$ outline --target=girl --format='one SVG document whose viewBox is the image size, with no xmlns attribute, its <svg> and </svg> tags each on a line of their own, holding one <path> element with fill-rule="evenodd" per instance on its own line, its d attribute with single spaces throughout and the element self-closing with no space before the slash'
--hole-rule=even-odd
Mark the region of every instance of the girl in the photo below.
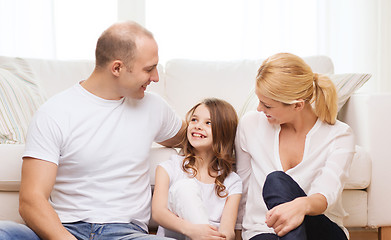
<svg viewBox="0 0 391 240">
<path fill-rule="evenodd" d="M 242 183 L 238 175 L 232 171 L 234 160 L 234 142 L 238 120 L 235 109 L 228 102 L 212 98 L 207 99 L 196 105 L 187 113 L 187 129 L 184 137 L 181 154 L 175 155 L 169 160 L 160 164 L 156 170 L 156 181 L 152 204 L 152 217 L 160 226 L 157 234 L 180 239 L 187 237 L 191 239 L 234 239 L 235 235 L 234 231 L 239 203 L 242 191 Z"/>
<path fill-rule="evenodd" d="M 335 87 L 329 78 L 313 73 L 311 69 L 301 58 L 289 53 L 280 53 L 266 59 L 260 67 L 256 80 L 256 94 L 259 100 L 258 112 L 249 112 L 241 119 L 236 140 L 237 170 L 243 181 L 244 191 L 248 194 L 243 197 L 244 206 L 243 229 L 243 238 L 257 240 L 275 240 L 279 239 L 292 240 L 346 240 L 349 236 L 342 222 L 345 213 L 342 207 L 341 195 L 354 153 L 354 137 L 350 127 L 336 119 L 337 111 L 337 96 Z"/>
</svg>

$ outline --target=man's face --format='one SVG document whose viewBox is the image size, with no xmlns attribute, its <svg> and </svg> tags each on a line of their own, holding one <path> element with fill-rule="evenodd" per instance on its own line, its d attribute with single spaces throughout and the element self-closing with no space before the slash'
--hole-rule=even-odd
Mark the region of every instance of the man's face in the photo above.
<svg viewBox="0 0 391 240">
<path fill-rule="evenodd" d="M 125 67 L 125 70 L 121 76 L 119 80 L 119 85 L 120 91 L 123 96 L 132 98 L 137 99 L 141 99 L 144 97 L 144 93 L 150 83 L 159 81 L 159 77 L 157 69 L 158 59 L 158 47 L 155 40 L 147 37 L 144 37 L 137 40 L 137 51 L 136 56 L 131 65 L 132 65 L 130 69 Z"/>
</svg>

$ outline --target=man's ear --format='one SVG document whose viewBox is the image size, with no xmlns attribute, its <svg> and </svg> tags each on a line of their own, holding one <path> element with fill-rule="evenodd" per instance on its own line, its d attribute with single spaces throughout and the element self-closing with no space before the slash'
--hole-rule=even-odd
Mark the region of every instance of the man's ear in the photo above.
<svg viewBox="0 0 391 240">
<path fill-rule="evenodd" d="M 299 99 L 295 104 L 294 102 L 294 109 L 298 111 L 300 111 L 304 108 L 305 104 L 305 101 L 303 99 Z"/>
<path fill-rule="evenodd" d="M 123 69 L 124 65 L 121 60 L 116 60 L 112 62 L 111 67 L 111 71 L 114 76 L 119 77 L 120 73 Z"/>
</svg>

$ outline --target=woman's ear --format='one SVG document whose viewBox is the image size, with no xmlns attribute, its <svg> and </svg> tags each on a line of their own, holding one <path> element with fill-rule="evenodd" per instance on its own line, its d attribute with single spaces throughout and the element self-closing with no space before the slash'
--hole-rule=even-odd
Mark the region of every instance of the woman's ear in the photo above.
<svg viewBox="0 0 391 240">
<path fill-rule="evenodd" d="M 305 104 L 305 101 L 303 99 L 299 99 L 295 102 L 297 103 L 294 103 L 294 109 L 298 111 L 300 111 L 304 108 Z"/>
<path fill-rule="evenodd" d="M 117 60 L 116 60 L 112 62 L 111 67 L 111 71 L 114 76 L 119 77 L 121 71 L 124 66 L 122 62 L 123 61 Z"/>
</svg>

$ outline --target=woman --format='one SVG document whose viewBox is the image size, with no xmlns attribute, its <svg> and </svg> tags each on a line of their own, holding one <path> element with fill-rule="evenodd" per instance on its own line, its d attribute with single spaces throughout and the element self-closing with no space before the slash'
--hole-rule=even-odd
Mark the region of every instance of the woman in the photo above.
<svg viewBox="0 0 391 240">
<path fill-rule="evenodd" d="M 267 58 L 259 68 L 256 80 L 256 94 L 259 99 L 258 112 L 249 112 L 240 120 L 236 141 L 237 171 L 243 181 L 244 191 L 240 213 L 243 218 L 243 239 L 301 239 L 320 239 L 344 240 L 348 239 L 348 231 L 342 226 L 345 212 L 342 207 L 341 195 L 354 153 L 354 137 L 350 127 L 336 119 L 337 111 L 337 97 L 335 87 L 329 78 L 312 72 L 311 68 L 299 57 L 288 53 L 280 53 Z"/>
</svg>

